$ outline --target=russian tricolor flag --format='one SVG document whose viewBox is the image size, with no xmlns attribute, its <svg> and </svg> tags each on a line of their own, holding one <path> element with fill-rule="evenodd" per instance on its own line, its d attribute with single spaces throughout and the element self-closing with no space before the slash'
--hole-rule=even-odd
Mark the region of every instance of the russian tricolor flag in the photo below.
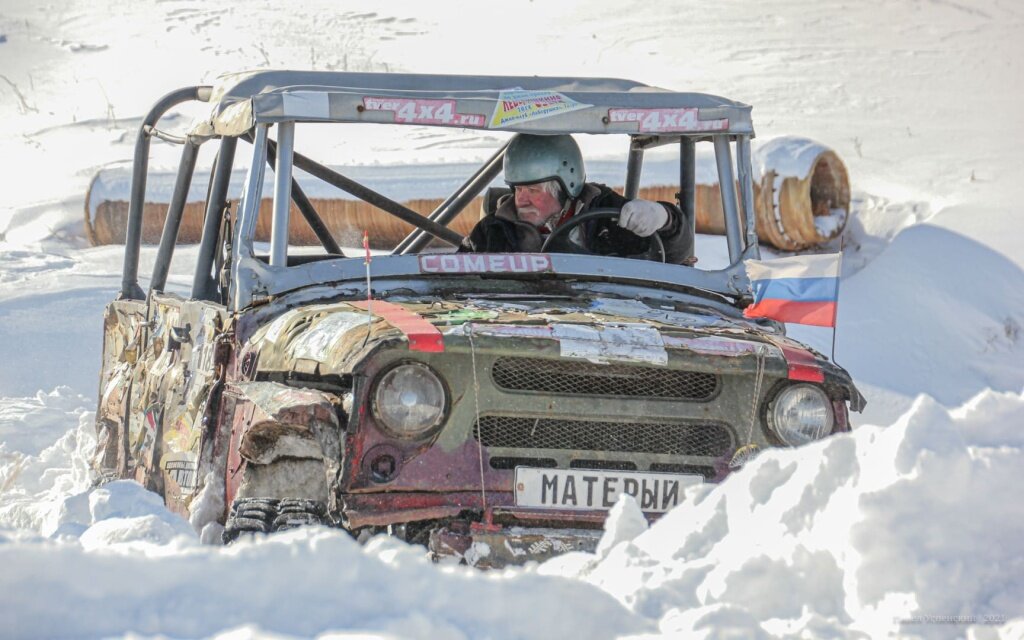
<svg viewBox="0 0 1024 640">
<path fill-rule="evenodd" d="M 750 260 L 745 261 L 747 273 L 753 289 L 754 303 L 744 310 L 744 315 L 751 318 L 764 317 L 782 322 L 831 327 L 835 327 L 841 253 L 836 254 L 802 255 L 764 261 Z"/>
</svg>

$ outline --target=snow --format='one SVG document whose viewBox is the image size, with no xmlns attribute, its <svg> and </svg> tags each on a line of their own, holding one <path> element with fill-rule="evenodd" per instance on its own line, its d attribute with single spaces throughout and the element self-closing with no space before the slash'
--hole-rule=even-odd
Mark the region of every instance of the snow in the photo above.
<svg viewBox="0 0 1024 640">
<path fill-rule="evenodd" d="M 501 13 L 499 43 L 493 17 L 472 18 L 461 3 L 394 1 L 368 7 L 315 0 L 284 8 L 268 2 L 23 2 L 0 0 L 0 363 L 0 629 L 9 637 L 409 637 L 863 637 L 1024 638 L 1024 511 L 1019 495 L 1024 407 L 1024 249 L 1021 92 L 1024 10 L 1005 0 L 734 3 L 639 2 L 532 3 Z M 220 73 L 256 67 L 449 73 L 602 75 L 727 96 L 753 105 L 759 141 L 805 137 L 835 149 L 849 169 L 853 198 L 844 235 L 822 251 L 844 251 L 835 357 L 853 376 L 870 403 L 851 433 L 794 450 L 764 452 L 720 485 L 688 489 L 686 502 L 649 528 L 627 499 L 611 510 L 598 554 L 570 554 L 537 566 L 486 573 L 428 563 L 420 549 L 383 537 L 361 546 L 336 530 L 296 530 L 223 548 L 213 545 L 218 496 L 203 496 L 187 522 L 129 480 L 94 487 L 89 473 L 103 309 L 119 290 L 122 255 L 118 247 L 88 248 L 82 228 L 86 192 L 98 170 L 125 176 L 140 120 L 156 98 L 177 87 L 210 82 Z M 504 134 L 352 126 L 336 137 L 298 133 L 297 147 L 399 195 L 460 181 L 504 139 Z M 580 139 L 593 178 L 620 183 L 622 146 L 596 135 Z M 791 325 L 789 333 L 827 354 L 832 352 L 831 331 Z M 194 248 L 175 255 L 170 286 L 187 289 Z M 701 236 L 697 247 L 703 268 L 722 262 L 721 239 Z M 173 172 L 178 149 L 154 142 L 152 168 Z M 161 122 L 161 128 L 180 132 L 203 110 L 182 108 Z M 645 162 L 645 184 L 675 170 L 654 152 Z M 146 248 L 140 269 L 145 287 L 155 254 Z M 203 149 L 198 175 L 209 169 L 213 152 Z"/>
<path fill-rule="evenodd" d="M 637 537 L 648 529 L 649 525 L 635 498 L 627 494 L 623 493 L 615 505 L 609 512 L 605 524 L 605 532 L 601 539 L 595 552 L 596 558 L 606 558 L 612 549 Z"/>
<path fill-rule="evenodd" d="M 1024 465 L 1024 434 L 1014 423 L 1024 409 L 1024 394 L 984 391 L 953 411 L 924 396 L 890 426 L 870 426 L 796 450 L 766 450 L 721 485 L 688 488 L 685 502 L 649 528 L 634 500 L 625 495 L 612 510 L 596 554 L 571 553 L 537 567 L 485 574 L 464 568 L 432 565 L 419 549 L 381 535 L 362 547 L 342 532 L 320 528 L 299 530 L 241 542 L 228 548 L 203 546 L 185 520 L 164 510 L 158 498 L 129 480 L 81 492 L 64 494 L 58 536 L 0 540 L 1 620 L 16 637 L 92 637 L 126 632 L 206 637 L 246 624 L 267 632 L 309 636 L 334 630 L 415 636 L 608 637 L 631 633 L 654 637 L 700 634 L 703 627 L 768 638 L 802 629 L 839 637 L 881 637 L 901 631 L 897 621 L 925 615 L 1004 616 L 1024 603 L 1024 503 L 1016 499 L 1019 471 Z M 963 627 L 933 630 L 939 637 L 959 637 Z M 530 611 L 512 621 L 505 612 Z M 64 446 L 65 464 L 77 455 Z"/>
<path fill-rule="evenodd" d="M 763 143 L 752 151 L 751 158 L 752 169 L 756 180 L 767 173 L 769 166 L 779 176 L 783 178 L 790 177 L 801 179 L 809 175 L 816 158 L 830 149 L 826 146 L 818 142 L 794 136 L 781 136 Z"/>
<path fill-rule="evenodd" d="M 911 617 L 907 612 L 986 616 L 1017 608 L 1024 599 L 1023 560 L 1024 506 L 1018 501 L 1001 502 L 1000 497 L 1019 473 L 1024 439 L 1019 431 L 1009 435 L 1003 423 L 1024 410 L 1024 396 L 985 391 L 957 410 L 947 410 L 928 397 L 919 398 L 909 412 L 888 427 L 863 426 L 853 433 L 794 450 L 765 451 L 721 487 L 687 492 L 688 501 L 631 542 L 622 542 L 606 557 L 579 571 L 582 578 L 605 589 L 633 610 L 658 619 L 663 630 L 672 611 L 721 606 L 747 611 L 771 633 L 808 614 L 835 627 L 879 638 L 894 631 L 895 620 Z"/>
<path fill-rule="evenodd" d="M 818 234 L 823 237 L 832 237 L 844 224 L 847 217 L 847 210 L 842 208 L 832 208 L 828 215 L 814 217 L 814 223 Z"/>
<path fill-rule="evenodd" d="M 102 534 L 113 542 L 97 546 L 46 543 L 0 545 L 5 571 L 0 580 L 5 597 L 0 607 L 0 618 L 8 632 L 20 637 L 99 637 L 132 631 L 143 634 L 165 633 L 173 637 L 205 637 L 250 624 L 263 631 L 307 638 L 331 630 L 399 637 L 477 638 L 495 634 L 542 638 L 574 637 L 578 633 L 588 637 L 610 637 L 651 630 L 653 626 L 629 612 L 605 592 L 584 582 L 529 572 L 485 575 L 466 568 L 437 568 L 415 548 L 381 535 L 362 546 L 346 535 L 319 527 L 287 532 L 261 541 L 241 541 L 227 549 L 200 546 L 185 536 L 158 543 L 170 527 L 154 525 L 153 515 L 96 524 L 82 536 L 94 543 Z M 510 620 L 509 611 L 529 611 L 532 615 Z M 568 602 L 579 616 L 560 616 Z M 46 588 L 47 598 L 39 597 L 38 590 Z"/>
<path fill-rule="evenodd" d="M 30 398 L 12 398 L 8 397 L 0 399 L 0 439 L 6 451 L 27 454 L 37 454 L 52 443 L 67 431 L 69 422 L 76 422 L 88 412 L 83 407 L 88 405 L 89 399 L 72 391 L 67 386 L 59 386 L 49 393 L 37 392 L 35 396 Z"/>
</svg>

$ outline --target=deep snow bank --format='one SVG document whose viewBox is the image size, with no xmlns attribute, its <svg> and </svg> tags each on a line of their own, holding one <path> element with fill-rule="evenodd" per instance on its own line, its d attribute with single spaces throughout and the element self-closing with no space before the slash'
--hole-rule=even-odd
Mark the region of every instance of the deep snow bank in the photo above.
<svg viewBox="0 0 1024 640">
<path fill-rule="evenodd" d="M 869 401 L 865 416 L 853 416 L 854 424 L 887 423 L 905 411 L 917 394 L 927 394 L 946 406 L 958 406 L 984 390 L 1015 391 L 1024 387 L 1024 271 L 1012 258 L 959 232 L 929 222 L 910 225 L 897 233 L 887 248 L 850 275 L 845 262 L 857 260 L 861 252 L 849 244 L 844 251 L 844 277 L 840 285 L 835 360 L 848 369 Z M 789 335 L 829 354 L 832 335 L 829 329 L 789 325 Z M 855 228 L 848 234 L 855 243 L 872 237 Z"/>
<path fill-rule="evenodd" d="M 712 625 L 720 631 L 731 626 L 752 637 L 763 631 L 777 634 L 813 629 L 817 635 L 881 637 L 892 632 L 961 638 L 965 626 L 898 624 L 915 616 L 1013 616 L 1024 612 L 1024 507 L 1018 489 L 1024 462 L 1024 395 L 985 391 L 957 410 L 948 411 L 926 396 L 919 397 L 909 412 L 888 428 L 871 426 L 800 449 L 767 451 L 719 487 L 703 487 L 648 531 L 614 548 L 606 558 L 578 566 L 569 572 L 605 589 L 637 613 L 657 621 L 664 634 L 690 634 Z M 574 562 L 570 558 L 545 565 L 542 572 L 558 572 Z"/>
<path fill-rule="evenodd" d="M 94 413 L 79 408 L 70 410 L 64 426 L 66 431 L 56 442 L 35 456 L 13 448 L 5 442 L 0 442 L 0 526 L 47 536 L 59 534 L 66 522 L 74 533 L 81 533 L 85 527 L 80 516 L 82 502 L 88 503 L 88 488 L 94 483 L 88 463 L 89 456 L 95 445 Z M 48 429 L 53 414 L 62 411 L 61 407 L 67 400 L 59 389 L 51 394 L 39 394 L 35 399 L 39 404 L 33 408 L 30 399 L 3 398 L 3 411 L 9 415 L 21 413 L 21 428 L 26 432 Z M 3 426 L 5 431 L 18 423 L 17 419 Z M 69 428 L 76 418 L 77 428 Z"/>
<path fill-rule="evenodd" d="M 87 412 L 83 407 L 90 404 L 90 400 L 66 387 L 58 387 L 49 393 L 38 392 L 33 398 L 0 398 L 0 441 L 8 453 L 16 453 L 36 455 L 51 445 L 68 431 L 69 424 L 74 424 Z"/>
<path fill-rule="evenodd" d="M 198 638 L 243 625 L 254 625 L 265 631 L 308 637 L 330 630 L 422 638 L 522 637 L 527 638 L 612 637 L 654 629 L 650 622 L 628 611 L 600 589 L 579 581 L 527 572 L 485 574 L 458 567 L 435 567 L 420 549 L 382 536 L 361 547 L 345 533 L 318 528 L 295 531 L 252 542 L 240 542 L 227 549 L 200 546 L 192 536 L 171 537 L 175 525 L 156 514 L 100 520 L 83 533 L 80 544 L 46 542 L 0 544 L 4 575 L 0 577 L 0 589 L 7 595 L 0 604 L 0 625 L 17 637 L 95 637 L 131 632 Z"/>
<path fill-rule="evenodd" d="M 251 624 L 242 635 L 269 632 L 307 636 L 332 630 L 412 637 L 610 637 L 639 633 L 675 637 L 734 632 L 743 637 L 776 637 L 803 632 L 811 637 L 882 637 L 888 634 L 963 637 L 966 625 L 899 623 L 917 616 L 1011 617 L 1024 611 L 1024 503 L 1017 498 L 1024 462 L 1024 395 L 984 391 L 959 409 L 948 410 L 924 395 L 893 426 L 870 426 L 797 450 L 768 450 L 722 484 L 689 491 L 688 501 L 648 529 L 633 504 L 622 502 L 614 510 L 598 554 L 573 554 L 530 569 L 483 574 L 462 568 L 431 566 L 419 548 L 381 537 L 362 548 L 341 532 L 316 529 L 285 533 L 225 548 L 201 546 L 185 521 L 163 509 L 158 499 L 127 480 L 85 490 L 79 459 L 90 447 L 86 423 L 40 455 L 21 457 L 22 474 L 12 479 L 5 464 L 6 489 L 0 499 L 0 523 L 21 525 L 21 531 L 0 535 L 0 625 L 18 637 L 89 637 L 130 632 L 200 637 Z M 1024 618 L 1003 627 L 1004 638 L 1021 631 Z M 44 508 L 42 515 L 16 508 L 26 502 Z M 43 483 L 24 472 L 47 469 Z M 977 625 L 977 638 L 997 628 Z"/>
</svg>

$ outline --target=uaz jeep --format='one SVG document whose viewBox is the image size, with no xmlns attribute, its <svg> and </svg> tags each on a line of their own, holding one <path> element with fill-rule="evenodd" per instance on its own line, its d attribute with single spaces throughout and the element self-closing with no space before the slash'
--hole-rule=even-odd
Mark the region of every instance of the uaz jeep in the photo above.
<svg viewBox="0 0 1024 640">
<path fill-rule="evenodd" d="M 314 523 L 344 528 L 357 536 L 386 531 L 479 566 L 498 566 L 594 546 L 606 512 L 623 492 L 632 494 L 652 520 L 683 500 L 688 484 L 719 481 L 761 448 L 796 445 L 848 429 L 847 406 L 859 411 L 864 402 L 845 371 L 785 335 L 782 324 L 743 318 L 752 291 L 741 261 L 759 256 L 753 216 L 750 106 L 709 95 L 671 92 L 613 78 L 445 77 L 390 74 L 260 72 L 226 77 L 218 87 L 189 87 L 167 95 L 147 114 L 137 141 L 121 295 L 107 306 L 97 424 L 100 442 L 94 464 L 104 477 L 132 478 L 164 496 L 168 506 L 227 539 Z M 503 146 L 427 217 L 294 150 L 295 127 L 325 127 L 333 123 L 451 127 L 513 133 L 615 135 L 629 137 L 625 196 L 636 197 L 645 150 L 664 145 L 679 151 L 678 206 L 693 224 L 695 146 L 712 145 L 719 175 L 730 265 L 721 270 L 581 253 L 481 254 L 452 252 L 464 238 L 448 225 L 500 174 Z M 379 215 L 412 224 L 412 232 L 387 255 L 345 254 L 292 173 L 295 168 L 369 203 Z M 150 141 L 154 136 L 182 144 L 182 157 L 147 292 L 140 289 L 138 273 Z M 214 140 L 219 147 L 207 194 L 191 293 L 186 296 L 165 291 L 199 147 Z M 160 132 L 156 122 L 173 106 L 192 99 L 213 104 L 212 114 L 180 139 Z M 289 244 L 289 220 L 300 215 L 324 245 L 317 254 Z M 229 179 L 240 152 L 251 159 L 237 208 L 229 193 Z M 270 222 L 269 243 L 256 242 L 260 220 Z M 265 187 L 273 198 L 260 217 Z"/>
</svg>

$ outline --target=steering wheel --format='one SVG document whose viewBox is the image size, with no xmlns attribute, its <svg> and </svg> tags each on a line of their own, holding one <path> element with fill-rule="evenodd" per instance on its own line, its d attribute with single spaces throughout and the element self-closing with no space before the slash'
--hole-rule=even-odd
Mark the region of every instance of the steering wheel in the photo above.
<svg viewBox="0 0 1024 640">
<path fill-rule="evenodd" d="M 592 220 L 618 218 L 621 213 L 619 209 L 605 207 L 594 209 L 583 214 L 573 216 L 568 221 L 551 232 L 541 247 L 540 252 L 547 252 L 557 239 L 561 241 L 564 236 L 577 227 Z M 667 254 L 661 238 L 656 231 L 650 238 L 652 247 L 648 250 L 648 258 L 665 263 Z M 591 255 L 594 253 L 579 245 L 566 241 L 571 248 L 571 252 L 580 254 Z"/>
</svg>

